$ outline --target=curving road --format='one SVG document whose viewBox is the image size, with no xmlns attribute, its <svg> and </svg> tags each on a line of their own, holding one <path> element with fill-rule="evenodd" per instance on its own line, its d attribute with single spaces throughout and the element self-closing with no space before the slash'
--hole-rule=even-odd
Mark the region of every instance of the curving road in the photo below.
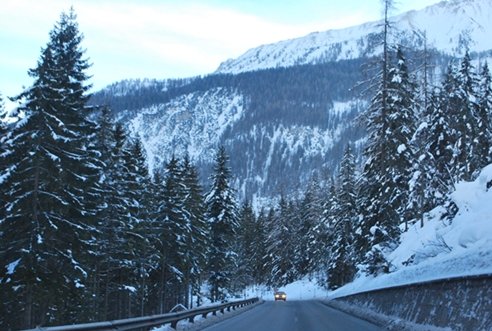
<svg viewBox="0 0 492 331">
<path fill-rule="evenodd" d="M 379 331 L 383 330 L 375 325 L 331 308 L 317 301 L 295 301 L 279 302 L 266 301 L 265 303 L 258 305 L 254 308 L 224 321 L 204 329 L 208 331 L 318 331 Z"/>
</svg>

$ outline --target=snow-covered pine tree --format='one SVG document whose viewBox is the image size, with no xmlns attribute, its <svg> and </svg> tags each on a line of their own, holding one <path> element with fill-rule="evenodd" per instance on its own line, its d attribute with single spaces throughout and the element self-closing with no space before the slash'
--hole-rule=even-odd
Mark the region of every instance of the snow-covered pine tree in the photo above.
<svg viewBox="0 0 492 331">
<path fill-rule="evenodd" d="M 101 275 L 100 284 L 101 290 L 100 313 L 104 319 L 117 319 L 129 316 L 130 306 L 136 281 L 136 260 L 135 239 L 138 238 L 135 233 L 135 223 L 131 208 L 133 207 L 134 193 L 130 192 L 130 188 L 134 183 L 133 166 L 129 161 L 131 152 L 127 136 L 121 124 L 115 124 L 114 129 L 101 130 L 100 135 L 107 130 L 110 138 L 107 142 L 110 146 L 110 155 L 103 156 L 105 167 L 104 174 L 100 180 L 104 191 L 103 200 L 106 206 L 99 215 L 99 228 L 100 232 L 98 250 L 100 258 L 99 270 Z M 103 120 L 101 129 L 108 124 Z M 107 149 L 101 146 L 102 150 Z"/>
<path fill-rule="evenodd" d="M 111 159 L 111 152 L 113 144 L 113 126 L 109 114 L 109 109 L 106 107 L 101 107 L 97 120 L 96 136 L 94 137 L 96 148 L 99 152 L 98 158 L 102 163 L 102 170 L 99 175 L 100 199 L 101 208 L 98 213 L 97 220 L 98 235 L 94 238 L 97 242 L 97 248 L 93 250 L 94 256 L 91 262 L 93 271 L 90 277 L 90 285 L 87 287 L 91 290 L 90 300 L 87 305 L 87 309 L 92 316 L 91 320 L 101 320 L 106 317 L 105 312 L 106 310 L 104 302 L 104 294 L 107 289 L 105 285 L 105 278 L 107 275 L 105 271 L 109 249 L 112 244 L 112 237 L 106 235 L 107 223 L 112 211 L 111 205 L 111 199 L 113 195 L 111 187 L 108 183 L 109 179 Z"/>
<path fill-rule="evenodd" d="M 181 166 L 182 179 L 185 191 L 184 200 L 184 208 L 188 213 L 190 217 L 190 227 L 187 234 L 185 251 L 187 255 L 187 263 L 184 270 L 186 287 L 190 289 L 188 293 L 200 299 L 200 289 L 203 280 L 202 275 L 205 269 L 208 245 L 208 237 L 209 233 L 208 224 L 205 218 L 206 211 L 202 187 L 199 181 L 198 172 L 196 168 L 190 161 L 188 156 L 185 156 Z M 189 306 L 194 306 L 189 297 Z"/>
<path fill-rule="evenodd" d="M 131 259 L 129 266 L 131 270 L 128 276 L 127 283 L 122 285 L 126 291 L 125 302 L 128 309 L 126 316 L 133 316 L 138 312 L 143 315 L 144 308 L 144 304 L 148 292 L 146 287 L 149 264 L 154 253 L 149 245 L 149 240 L 148 235 L 152 235 L 151 231 L 152 223 L 150 220 L 151 200 L 150 191 L 151 181 L 147 166 L 146 159 L 140 140 L 138 138 L 127 141 L 127 146 L 125 150 L 124 159 L 125 169 L 128 171 L 125 177 L 125 192 L 129 226 L 125 248 Z"/>
<path fill-rule="evenodd" d="M 236 201 L 233 189 L 229 183 L 231 174 L 231 170 L 228 166 L 228 158 L 225 149 L 222 145 L 217 152 L 213 173 L 211 178 L 212 184 L 210 191 L 206 197 L 207 213 L 208 221 L 210 225 L 210 243 L 208 257 L 208 264 L 210 295 L 211 301 L 218 301 L 224 299 L 230 287 L 231 274 L 237 269 L 236 252 L 234 251 L 238 221 Z"/>
<path fill-rule="evenodd" d="M 314 174 L 309 182 L 303 199 L 301 203 L 299 213 L 300 213 L 297 237 L 298 237 L 294 258 L 298 273 L 301 277 L 306 275 L 313 271 L 317 268 L 316 254 L 319 247 L 325 245 L 320 241 L 323 239 L 321 236 L 319 225 L 322 213 L 322 207 L 321 190 L 318 177 Z"/>
<path fill-rule="evenodd" d="M 454 186 L 453 181 L 453 169 L 455 162 L 453 155 L 454 137 L 452 133 L 450 119 L 447 111 L 448 97 L 453 97 L 453 94 L 446 95 L 450 90 L 451 83 L 453 79 L 452 69 L 449 66 L 446 79 L 449 82 L 441 88 L 437 88 L 432 92 L 427 111 L 428 121 L 424 150 L 426 150 L 429 156 L 429 161 L 431 174 L 430 189 L 433 203 L 430 205 L 433 207 L 444 202 L 445 199 L 452 190 Z"/>
<path fill-rule="evenodd" d="M 409 201 L 409 185 L 412 175 L 413 165 L 415 158 L 412 147 L 412 142 L 413 136 L 416 130 L 417 120 L 417 114 L 420 112 L 416 98 L 417 92 L 417 86 L 410 74 L 402 49 L 399 46 L 396 53 L 396 65 L 389 70 L 389 78 L 388 91 L 389 95 L 387 116 L 389 121 L 387 134 L 391 143 L 396 149 L 391 156 L 391 171 L 389 175 L 393 182 L 394 187 L 394 191 L 390 201 L 391 205 L 395 207 L 400 217 L 399 223 L 404 222 L 407 228 L 407 220 L 412 218 L 412 211 L 407 209 Z"/>
<path fill-rule="evenodd" d="M 426 148 L 428 138 L 431 134 L 428 129 L 431 125 L 430 120 L 433 110 L 437 107 L 435 94 L 428 92 L 428 98 L 424 105 L 425 109 L 420 112 L 419 126 L 413 136 L 411 143 L 412 152 L 414 156 L 411 178 L 409 182 L 408 202 L 406 208 L 408 212 L 407 220 L 413 219 L 420 222 L 420 226 L 424 227 L 424 213 L 432 209 L 438 204 L 431 184 L 436 170 L 433 165 L 434 161 L 432 156 Z M 404 224 L 407 226 L 407 222 Z"/>
<path fill-rule="evenodd" d="M 254 284 L 255 252 L 257 248 L 258 240 L 256 236 L 256 218 L 249 202 L 247 201 L 243 203 L 243 204 L 239 212 L 239 225 L 237 233 L 238 241 L 237 241 L 238 267 L 234 276 L 233 282 L 236 291 L 240 290 L 246 287 L 246 286 Z"/>
<path fill-rule="evenodd" d="M 365 260 L 369 273 L 387 272 L 390 266 L 385 260 L 383 251 L 398 241 L 400 232 L 399 226 L 404 219 L 408 198 L 408 184 L 411 178 L 412 160 L 413 156 L 411 152 L 410 144 L 415 128 L 415 85 L 411 82 L 402 52 L 398 50 L 397 55 L 397 63 L 389 68 L 386 84 L 380 83 L 380 87 L 372 101 L 369 111 L 367 127 L 369 133 L 367 146 L 364 153 L 367 159 L 362 174 L 364 184 L 360 187 L 362 200 L 360 204 L 362 220 L 361 224 L 362 236 L 358 237 L 363 241 L 357 245 L 367 252 Z"/>
<path fill-rule="evenodd" d="M 146 239 L 150 241 L 152 254 L 149 260 L 149 280 L 147 298 L 147 311 L 146 315 L 151 314 L 166 313 L 163 297 L 164 297 L 166 271 L 165 267 L 168 253 L 168 249 L 173 247 L 170 241 L 171 235 L 167 229 L 167 225 L 163 223 L 164 216 L 163 207 L 163 200 L 165 196 L 164 190 L 165 188 L 164 181 L 164 177 L 161 173 L 156 171 L 152 177 L 152 183 L 149 189 L 151 196 L 151 202 L 152 206 L 149 210 L 151 214 L 150 219 L 150 229 Z"/>
<path fill-rule="evenodd" d="M 162 227 L 162 234 L 161 239 L 164 245 L 162 270 L 163 274 L 162 282 L 160 290 L 162 303 L 166 310 L 168 310 L 178 303 L 184 302 L 184 297 L 187 290 L 183 289 L 184 285 L 185 269 L 187 269 L 190 262 L 186 251 L 191 228 L 191 217 L 189 211 L 185 210 L 184 205 L 185 194 L 180 161 L 173 155 L 166 166 L 165 171 L 164 185 L 160 205 L 159 219 Z"/>
<path fill-rule="evenodd" d="M 16 312 L 7 322 L 6 328 L 26 328 L 54 323 L 64 324 L 80 320 L 85 311 L 87 276 L 91 271 L 87 264 L 91 258 L 88 253 L 96 233 L 94 226 L 97 202 L 96 187 L 99 171 L 91 142 L 94 132 L 94 124 L 88 120 L 88 77 L 86 73 L 89 64 L 80 45 L 82 40 L 73 10 L 67 14 L 63 13 L 51 32 L 49 42 L 43 50 L 36 67 L 28 72 L 35 82 L 15 99 L 21 104 L 17 110 L 24 117 L 15 124 L 12 134 L 12 154 L 9 159 L 10 165 L 15 166 L 5 184 L 8 188 L 7 213 L 5 219 L 0 225 L 5 240 L 0 244 L 0 269 L 9 271 L 9 277 L 3 279 L 1 292 L 6 294 L 4 304 L 11 305 Z"/>
<path fill-rule="evenodd" d="M 373 246 L 393 240 L 398 236 L 397 225 L 394 221 L 398 218 L 395 210 L 388 208 L 389 193 L 385 188 L 385 176 L 388 167 L 386 163 L 391 153 L 395 152 L 388 144 L 386 133 L 389 120 L 387 115 L 388 107 L 389 61 L 390 51 L 388 37 L 390 27 L 389 12 L 392 5 L 392 0 L 383 0 L 384 15 L 382 39 L 383 52 L 380 62 L 380 70 L 376 76 L 376 92 L 367 111 L 364 115 L 368 134 L 367 142 L 363 153 L 365 161 L 358 185 L 359 198 L 358 202 L 360 223 L 358 228 L 359 236 L 357 236 L 356 249 L 360 262 L 368 263 L 366 256 Z M 376 228 L 383 235 L 378 237 L 377 242 L 372 234 Z"/>
<path fill-rule="evenodd" d="M 269 217 L 268 227 L 267 252 L 267 258 L 269 263 L 270 275 L 268 283 L 273 286 L 283 286 L 297 279 L 297 269 L 294 258 L 295 254 L 298 233 L 294 225 L 298 219 L 294 212 L 293 203 L 289 203 L 282 194 L 277 210 Z"/>
<path fill-rule="evenodd" d="M 350 145 L 347 145 L 346 149 L 342 158 L 338 177 L 339 187 L 336 196 L 336 203 L 333 203 L 332 213 L 333 217 L 330 239 L 330 261 L 327 272 L 328 278 L 328 284 L 330 288 L 335 289 L 353 280 L 356 271 L 354 245 L 354 234 L 357 220 L 355 188 L 355 162 Z"/>
<path fill-rule="evenodd" d="M 468 50 L 462 60 L 456 78 L 457 79 L 456 104 L 451 105 L 454 112 L 452 119 L 453 127 L 456 131 L 456 144 L 454 150 L 457 160 L 457 180 L 472 180 L 474 172 L 482 169 L 478 166 L 482 163 L 477 161 L 480 148 L 478 139 L 479 119 L 478 113 L 479 107 L 478 103 L 479 99 L 477 96 L 478 78 L 476 74 L 470 58 Z"/>
<path fill-rule="evenodd" d="M 252 258 L 254 264 L 253 271 L 253 277 L 256 284 L 266 284 L 268 277 L 269 272 L 268 268 L 269 262 L 267 258 L 267 226 L 268 222 L 267 218 L 268 216 L 263 208 L 260 211 L 255 224 L 255 237 L 256 235 L 255 248 Z"/>
</svg>

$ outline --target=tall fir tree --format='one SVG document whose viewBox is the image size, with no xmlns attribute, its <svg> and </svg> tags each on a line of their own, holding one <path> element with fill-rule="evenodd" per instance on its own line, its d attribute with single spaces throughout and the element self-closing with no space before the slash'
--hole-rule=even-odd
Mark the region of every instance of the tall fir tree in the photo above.
<svg viewBox="0 0 492 331">
<path fill-rule="evenodd" d="M 98 257 L 98 290 L 100 294 L 98 315 L 105 319 L 116 319 L 130 316 L 132 310 L 131 305 L 133 294 L 129 289 L 136 288 L 135 283 L 136 256 L 135 245 L 136 238 L 135 227 L 136 222 L 133 213 L 133 209 L 135 193 L 130 190 L 134 182 L 133 165 L 128 161 L 130 157 L 130 145 L 123 127 L 118 123 L 112 129 L 110 123 L 103 117 L 99 132 L 101 148 L 101 156 L 104 163 L 104 173 L 100 179 L 103 195 L 101 199 L 106 207 L 99 214 L 98 228 L 99 232 L 97 253 Z"/>
<path fill-rule="evenodd" d="M 242 206 L 239 212 L 239 224 L 237 238 L 238 268 L 235 274 L 234 279 L 235 287 L 239 290 L 255 283 L 254 274 L 256 263 L 255 259 L 258 240 L 256 233 L 256 218 L 249 202 L 247 200 Z"/>
<path fill-rule="evenodd" d="M 126 291 L 123 304 L 127 306 L 126 316 L 144 315 L 144 305 L 147 295 L 146 280 L 148 272 L 148 265 L 147 261 L 151 260 L 153 254 L 149 245 L 149 241 L 147 235 L 150 231 L 151 224 L 150 220 L 151 200 L 149 189 L 151 181 L 146 162 L 145 154 L 141 143 L 139 139 L 130 139 L 127 143 L 126 153 L 124 155 L 124 162 L 127 172 L 125 176 L 125 183 L 126 209 L 128 214 L 127 221 L 129 223 L 126 242 L 125 249 L 130 255 L 130 261 L 128 265 L 131 270 L 126 281 L 122 286 Z"/>
<path fill-rule="evenodd" d="M 297 269 L 294 259 L 298 234 L 295 228 L 298 218 L 294 212 L 294 207 L 293 203 L 289 203 L 282 195 L 277 210 L 269 217 L 268 228 L 268 239 L 267 254 L 270 272 L 270 276 L 268 281 L 269 285 L 276 287 L 285 285 L 297 279 Z"/>
<path fill-rule="evenodd" d="M 462 60 L 456 77 L 457 83 L 456 100 L 456 104 L 451 105 L 454 112 L 452 119 L 453 127 L 456 133 L 456 144 L 454 150 L 457 160 L 457 169 L 456 180 L 472 180 L 474 173 L 478 170 L 481 163 L 477 160 L 478 153 L 481 147 L 477 138 L 479 126 L 479 118 L 478 113 L 479 107 L 478 103 L 479 98 L 477 95 L 478 78 L 476 74 L 468 51 L 467 51 Z"/>
<path fill-rule="evenodd" d="M 267 230 L 268 216 L 263 208 L 256 219 L 255 228 L 255 237 L 256 235 L 255 248 L 252 258 L 254 264 L 253 269 L 253 277 L 256 284 L 266 284 L 269 271 L 267 267 L 269 263 L 267 255 Z"/>
<path fill-rule="evenodd" d="M 391 162 L 389 175 L 393 182 L 392 184 L 394 192 L 389 201 L 396 210 L 400 216 L 399 223 L 404 223 L 407 229 L 407 220 L 413 217 L 412 212 L 408 207 L 410 201 L 408 193 L 415 157 L 412 142 L 413 136 L 417 128 L 417 114 L 421 111 L 417 108 L 418 104 L 416 99 L 417 91 L 417 86 L 410 75 L 406 59 L 400 46 L 396 53 L 396 64 L 389 70 L 389 85 L 388 116 L 389 120 L 388 131 L 389 141 L 395 149 L 393 154 L 390 154 Z"/>
<path fill-rule="evenodd" d="M 218 301 L 224 299 L 230 287 L 231 275 L 237 267 L 237 256 L 234 250 L 238 224 L 238 219 L 235 195 L 230 183 L 231 170 L 228 166 L 228 158 L 225 149 L 222 145 L 218 150 L 215 161 L 212 177 L 212 185 L 210 191 L 207 195 L 206 200 L 208 221 L 210 225 L 210 242 L 208 260 L 208 265 L 210 293 L 210 297 L 212 301 Z"/>
<path fill-rule="evenodd" d="M 187 239 L 189 235 L 190 225 L 190 213 L 184 207 L 184 191 L 183 180 L 180 167 L 180 162 L 174 155 L 166 165 L 163 192 L 162 198 L 161 196 L 159 217 L 162 229 L 161 235 L 161 240 L 164 246 L 161 282 L 160 292 L 161 300 L 164 310 L 168 310 L 178 303 L 182 302 L 183 286 L 185 279 L 185 275 L 184 271 L 189 262 L 186 254 L 187 244 Z"/>
<path fill-rule="evenodd" d="M 200 299 L 200 289 L 203 281 L 202 276 L 206 266 L 206 258 L 207 254 L 209 229 L 205 217 L 206 212 L 202 186 L 199 181 L 198 171 L 194 165 L 190 161 L 188 156 L 185 156 L 181 166 L 182 181 L 184 186 L 184 208 L 190 217 L 186 240 L 185 254 L 186 254 L 185 265 L 183 266 L 185 277 L 185 288 L 190 289 L 186 292 Z M 191 299 L 187 297 L 185 301 L 189 307 L 194 305 Z"/>
<path fill-rule="evenodd" d="M 42 52 L 36 67 L 28 72 L 35 82 L 15 99 L 21 104 L 17 110 L 24 118 L 16 123 L 12 133 L 12 152 L 8 162 L 14 166 L 7 181 L 1 184 L 8 186 L 5 218 L 0 225 L 3 238 L 0 249 L 1 291 L 6 294 L 6 304 L 11 306 L 16 312 L 1 328 L 28 328 L 55 323 L 69 323 L 85 319 L 86 282 L 91 271 L 89 264 L 91 248 L 96 235 L 95 224 L 98 196 L 96 189 L 100 169 L 91 140 L 95 132 L 94 124 L 88 120 L 89 109 L 86 105 L 89 97 L 86 71 L 90 66 L 81 47 L 82 35 L 79 31 L 74 11 L 63 13 L 50 34 L 50 40 Z"/>
<path fill-rule="evenodd" d="M 435 204 L 444 205 L 447 210 L 446 218 L 451 219 L 457 211 L 456 205 L 449 199 L 449 195 L 454 189 L 456 183 L 461 180 L 472 178 L 475 166 L 470 163 L 472 157 L 479 149 L 476 145 L 475 131 L 478 126 L 476 118 L 477 107 L 476 102 L 477 98 L 474 91 L 477 79 L 471 73 L 472 68 L 468 52 L 461 62 L 459 71 L 454 65 L 449 65 L 440 88 L 432 94 L 428 111 L 428 130 L 425 147 L 428 152 L 431 173 L 430 186 Z"/>
<path fill-rule="evenodd" d="M 319 246 L 324 245 L 319 226 L 322 212 L 321 190 L 318 177 L 314 175 L 309 182 L 300 207 L 300 222 L 298 232 L 298 237 L 299 239 L 293 259 L 295 260 L 299 275 L 306 275 L 312 272 L 317 265 L 316 260 L 316 254 Z"/>
<path fill-rule="evenodd" d="M 90 278 L 90 282 L 91 300 L 88 306 L 93 321 L 105 319 L 107 308 L 106 300 L 103 299 L 108 288 L 105 281 L 109 274 L 107 271 L 108 264 L 107 257 L 111 256 L 110 247 L 114 238 L 108 235 L 108 229 L 112 229 L 108 222 L 112 215 L 113 210 L 111 205 L 113 196 L 112 187 L 109 182 L 110 180 L 110 173 L 112 149 L 114 142 L 113 126 L 109 114 L 109 109 L 106 107 L 102 107 L 99 113 L 95 139 L 96 145 L 99 152 L 99 159 L 102 163 L 102 170 L 99 176 L 99 183 L 101 196 L 100 200 L 102 207 L 97 216 L 98 221 L 97 226 L 98 230 L 97 241 L 97 249 L 94 250 L 95 255 L 92 261 L 92 266 L 93 272 Z"/>
<path fill-rule="evenodd" d="M 446 78 L 445 78 L 448 83 L 444 84 L 442 88 L 436 89 L 431 95 L 429 106 L 427 111 L 428 117 L 427 131 L 425 139 L 425 150 L 428 152 L 430 165 L 429 169 L 432 173 L 430 184 L 430 189 L 432 193 L 432 199 L 435 205 L 441 204 L 445 201 L 446 197 L 452 190 L 454 186 L 453 181 L 453 169 L 455 162 L 453 155 L 454 138 L 449 117 L 447 110 L 448 98 L 453 98 L 453 94 L 447 94 L 450 92 L 453 80 L 452 68 L 449 66 Z"/>
<path fill-rule="evenodd" d="M 331 211 L 334 216 L 334 222 L 332 222 L 332 230 L 330 244 L 330 263 L 328 267 L 328 283 L 330 288 L 335 289 L 349 282 L 354 278 L 356 270 L 356 257 L 354 249 L 354 235 L 357 218 L 356 209 L 355 182 L 355 162 L 350 145 L 348 145 L 344 153 L 340 166 L 340 170 L 338 178 L 339 186 L 336 196 L 336 204 L 332 204 L 335 208 Z"/>
<path fill-rule="evenodd" d="M 400 233 L 399 226 L 404 219 L 408 198 L 408 183 L 411 177 L 412 160 L 413 156 L 410 144 L 416 126 L 414 105 L 415 85 L 411 82 L 406 64 L 402 52 L 398 49 L 395 65 L 388 67 L 387 82 L 383 82 L 385 76 L 382 75 L 380 87 L 372 101 L 369 113 L 367 126 L 369 135 L 367 146 L 364 153 L 367 159 L 362 175 L 361 190 L 361 211 L 362 221 L 361 225 L 362 235 L 358 246 L 367 253 L 365 260 L 369 273 L 389 272 L 389 265 L 384 256 L 384 250 L 398 242 Z"/>
</svg>

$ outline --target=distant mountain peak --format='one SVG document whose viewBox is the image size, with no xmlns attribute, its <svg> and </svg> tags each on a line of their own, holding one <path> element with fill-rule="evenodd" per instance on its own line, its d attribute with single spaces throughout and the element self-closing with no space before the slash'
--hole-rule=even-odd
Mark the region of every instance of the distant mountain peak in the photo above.
<svg viewBox="0 0 492 331">
<path fill-rule="evenodd" d="M 492 50 L 492 39 L 489 34 L 492 30 L 492 0 L 446 0 L 420 10 L 413 10 L 396 16 L 391 19 L 395 28 L 393 35 L 395 42 L 407 44 L 414 48 L 423 44 L 422 34 L 425 30 L 428 46 L 448 54 L 461 56 L 466 49 L 478 52 Z M 272 68 L 287 67 L 302 64 L 311 64 L 374 56 L 381 51 L 377 37 L 380 32 L 380 21 L 375 21 L 348 28 L 311 33 L 303 37 L 286 40 L 271 44 L 263 45 L 249 50 L 238 58 L 225 61 L 219 67 L 215 73 L 236 73 Z"/>
</svg>

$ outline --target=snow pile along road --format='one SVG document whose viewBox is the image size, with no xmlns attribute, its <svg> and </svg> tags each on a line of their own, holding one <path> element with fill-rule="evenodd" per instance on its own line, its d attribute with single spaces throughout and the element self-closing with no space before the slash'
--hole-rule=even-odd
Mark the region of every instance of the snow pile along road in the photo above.
<svg viewBox="0 0 492 331">
<path fill-rule="evenodd" d="M 313 279 L 307 277 L 276 289 L 285 292 L 287 295 L 287 300 L 302 300 L 325 299 L 328 295 L 329 291 L 325 289 Z M 274 289 L 263 285 L 248 287 L 243 295 L 246 298 L 257 297 L 263 300 L 270 301 L 274 300 Z"/>
<path fill-rule="evenodd" d="M 483 169 L 479 177 L 474 182 L 461 182 L 456 185 L 456 189 L 451 198 L 460 210 L 452 221 L 442 220 L 441 217 L 445 211 L 442 207 L 438 207 L 427 214 L 424 220 L 424 228 L 417 223 L 410 227 L 408 231 L 402 234 L 400 245 L 388 255 L 388 260 L 392 263 L 393 271 L 389 274 L 372 277 L 361 275 L 353 282 L 331 293 L 328 297 L 333 298 L 374 289 L 445 278 L 492 273 L 492 164 Z"/>
</svg>

